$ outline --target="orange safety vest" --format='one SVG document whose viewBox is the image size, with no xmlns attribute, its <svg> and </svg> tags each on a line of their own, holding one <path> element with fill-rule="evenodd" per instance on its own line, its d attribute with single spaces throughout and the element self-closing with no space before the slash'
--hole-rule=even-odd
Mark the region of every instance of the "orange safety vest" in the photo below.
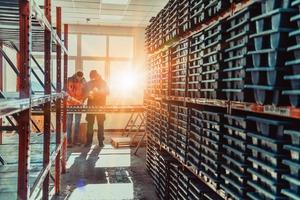
<svg viewBox="0 0 300 200">
<path fill-rule="evenodd" d="M 67 103 L 68 106 L 72 106 L 81 105 L 83 104 L 84 96 L 84 92 L 83 90 L 85 82 L 85 80 L 83 77 L 79 82 L 74 75 L 68 79 L 68 86 L 67 90 L 69 97 Z"/>
</svg>

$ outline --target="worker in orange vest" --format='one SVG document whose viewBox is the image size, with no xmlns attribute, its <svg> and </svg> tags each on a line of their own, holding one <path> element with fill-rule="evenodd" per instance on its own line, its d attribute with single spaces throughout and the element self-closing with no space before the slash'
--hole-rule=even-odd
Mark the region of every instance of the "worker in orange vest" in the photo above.
<svg viewBox="0 0 300 200">
<path fill-rule="evenodd" d="M 84 101 L 84 93 L 83 88 L 86 83 L 83 72 L 79 71 L 72 75 L 74 76 L 68 78 L 67 88 L 68 98 L 67 105 L 70 106 L 79 106 L 83 105 Z M 78 140 L 80 128 L 81 115 L 79 112 L 78 114 L 68 113 L 67 118 L 67 133 L 68 147 L 72 147 L 74 143 L 74 145 L 80 145 Z M 75 120 L 74 127 L 75 127 L 74 134 L 74 140 L 72 143 L 72 134 L 73 120 L 75 116 Z"/>
<path fill-rule="evenodd" d="M 85 85 L 85 89 L 84 90 L 86 93 L 87 99 L 88 97 L 87 104 L 89 106 L 105 106 L 106 104 L 106 98 L 108 94 L 109 96 L 109 90 L 107 84 L 102 78 L 100 74 L 95 70 L 90 71 L 90 81 Z M 87 142 L 85 146 L 88 147 L 92 144 L 93 135 L 94 129 L 93 130 L 95 119 L 96 118 L 97 119 L 98 131 L 98 135 L 97 133 L 99 145 L 101 147 L 105 146 L 104 145 L 104 128 L 105 114 L 87 114 L 86 119 L 88 123 L 87 126 Z"/>
</svg>

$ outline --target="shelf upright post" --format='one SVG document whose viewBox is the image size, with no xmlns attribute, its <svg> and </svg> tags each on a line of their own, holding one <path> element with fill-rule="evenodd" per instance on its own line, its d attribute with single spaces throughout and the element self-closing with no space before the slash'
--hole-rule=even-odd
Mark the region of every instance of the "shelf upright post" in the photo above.
<svg viewBox="0 0 300 200">
<path fill-rule="evenodd" d="M 171 75 L 172 73 L 172 63 L 171 58 L 172 60 L 172 55 L 171 55 L 172 53 L 171 48 L 168 47 L 167 49 L 168 53 L 168 63 L 167 61 L 168 67 L 168 85 L 167 96 L 170 96 L 171 95 L 171 91 L 172 83 L 171 85 L 172 79 Z"/>
<path fill-rule="evenodd" d="M 44 32 L 44 65 L 45 71 L 44 86 L 45 86 L 44 90 L 44 94 L 47 95 L 51 95 L 51 46 L 52 42 L 51 37 L 51 31 L 47 27 Z M 51 123 L 51 101 L 47 101 L 44 105 L 44 143 L 43 148 L 44 146 L 43 157 L 43 168 L 47 167 L 50 161 L 50 145 Z M 50 172 L 48 172 L 43 183 L 43 194 L 42 199 L 44 200 L 48 200 L 49 196 L 49 184 Z M 45 7 L 44 8 L 45 16 L 49 23 L 51 24 L 51 0 L 45 0 L 44 3 Z"/>
<path fill-rule="evenodd" d="M 62 161 L 62 173 L 66 173 L 66 169 L 67 149 L 66 127 L 67 117 L 67 97 L 65 97 L 63 101 L 63 128 L 64 138 L 63 142 Z M 67 92 L 68 66 L 68 55 L 65 51 L 64 53 L 64 92 Z M 68 24 L 65 24 L 64 27 L 64 45 L 67 50 L 68 50 Z"/>
<path fill-rule="evenodd" d="M 62 121 L 61 114 L 61 105 L 62 101 L 59 97 L 56 102 L 56 144 L 57 148 L 60 147 L 61 143 L 61 119 Z M 55 164 L 55 194 L 59 194 L 60 193 L 61 171 L 61 164 L 60 160 L 61 154 L 61 149 L 56 157 Z M 62 49 L 60 44 L 57 44 L 56 46 L 57 76 L 57 83 L 56 87 L 57 93 L 61 93 L 62 92 L 61 88 L 61 56 L 61 51 Z M 56 20 L 57 34 L 60 40 L 61 38 L 61 7 L 56 7 Z"/>
<path fill-rule="evenodd" d="M 21 60 L 20 55 L 21 57 L 21 53 L 22 52 L 18 51 L 16 53 L 16 62 L 17 68 L 20 72 L 21 63 L 20 65 Z M 22 77 L 18 76 L 16 78 L 17 81 L 16 86 L 16 92 L 20 92 L 20 82 L 21 78 Z"/>
<path fill-rule="evenodd" d="M 3 57 L 1 53 L 0 55 L 0 90 L 3 91 L 3 70 L 4 72 L 3 66 L 4 62 L 3 64 Z M 2 131 L 0 131 L 0 146 L 2 143 Z M 2 50 L 3 46 L 3 44 L 1 41 L 0 43 L 0 47 Z M 2 126 L 2 117 L 0 120 L 0 126 Z"/>
<path fill-rule="evenodd" d="M 20 83 L 19 87 L 20 91 L 19 96 L 21 99 L 26 98 L 31 98 L 30 73 L 30 65 L 31 43 L 31 16 L 30 1 L 26 0 L 19 0 L 19 18 L 20 16 L 19 25 L 19 37 L 20 45 L 19 47 L 20 51 L 18 65 L 19 63 L 20 75 Z M 29 160 L 30 130 L 30 125 L 31 109 L 28 109 L 21 112 L 17 118 L 18 124 L 19 141 L 18 160 L 18 183 L 17 194 L 18 200 L 27 200 L 29 197 Z"/>
</svg>

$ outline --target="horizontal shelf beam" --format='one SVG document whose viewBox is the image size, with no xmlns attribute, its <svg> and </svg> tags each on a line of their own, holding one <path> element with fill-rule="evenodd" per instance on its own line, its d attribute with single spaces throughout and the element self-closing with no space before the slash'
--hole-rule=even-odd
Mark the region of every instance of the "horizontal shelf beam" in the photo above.
<svg viewBox="0 0 300 200">
<path fill-rule="evenodd" d="M 96 114 L 115 113 L 129 113 L 142 112 L 146 111 L 146 108 L 142 105 L 138 106 L 69 106 L 67 109 L 67 113 L 81 113 Z M 34 114 L 42 113 L 43 111 L 41 107 L 36 107 L 32 109 Z M 52 107 L 52 112 L 55 112 L 57 108 L 53 107 Z"/>
<path fill-rule="evenodd" d="M 13 115 L 21 112 L 30 108 L 39 106 L 52 101 L 59 99 L 63 99 L 66 95 L 64 92 L 62 93 L 60 93 L 48 95 L 33 95 L 30 100 L 30 98 L 18 99 L 6 99 L 0 100 L 0 118 Z"/>
<path fill-rule="evenodd" d="M 296 119 L 300 119 L 300 110 L 299 108 L 287 107 L 278 107 L 271 105 L 260 105 L 253 103 L 243 102 L 239 102 L 224 100 L 199 98 L 177 97 L 158 97 L 154 95 L 152 95 L 149 97 L 159 101 L 163 100 L 170 101 L 177 101 L 185 103 L 189 103 L 198 105 L 211 106 L 226 108 L 227 108 L 229 112 L 232 110 L 238 110 L 257 113 L 263 114 L 276 115 L 274 116 L 286 117 Z"/>
</svg>

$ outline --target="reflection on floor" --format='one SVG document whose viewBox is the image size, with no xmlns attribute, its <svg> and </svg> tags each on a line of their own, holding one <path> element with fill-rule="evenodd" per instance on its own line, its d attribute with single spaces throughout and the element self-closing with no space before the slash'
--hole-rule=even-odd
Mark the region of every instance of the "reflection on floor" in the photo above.
<svg viewBox="0 0 300 200">
<path fill-rule="evenodd" d="M 115 183 L 117 184 L 90 184 L 78 189 L 75 189 L 69 198 L 70 200 L 89 199 L 134 199 L 133 192 L 134 194 L 133 186 L 132 182 L 128 184 L 120 183 L 122 184 Z"/>
<path fill-rule="evenodd" d="M 64 199 L 75 200 L 123 200 L 127 199 L 142 200 L 156 200 L 155 190 L 151 180 L 145 168 L 145 148 L 141 148 L 137 157 L 131 154 L 132 149 L 126 148 L 115 149 L 110 145 L 106 144 L 104 148 L 100 149 L 97 145 L 93 145 L 91 148 L 77 147 L 69 150 L 69 156 L 67 166 L 67 174 L 63 175 L 62 180 L 62 195 L 59 197 L 54 197 L 53 200 L 60 200 Z"/>
</svg>

